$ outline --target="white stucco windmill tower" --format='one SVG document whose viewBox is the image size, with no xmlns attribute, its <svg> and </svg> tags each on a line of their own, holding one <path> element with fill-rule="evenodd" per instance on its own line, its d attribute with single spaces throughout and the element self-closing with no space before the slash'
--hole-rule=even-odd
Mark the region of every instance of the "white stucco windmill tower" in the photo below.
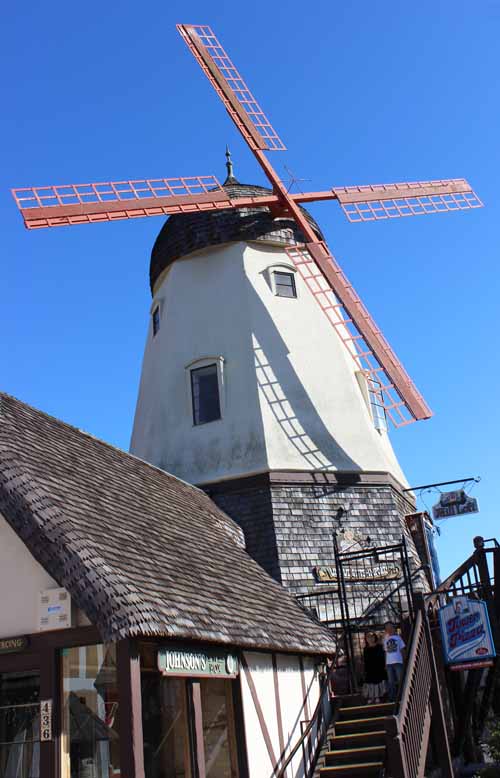
<svg viewBox="0 0 500 778">
<path fill-rule="evenodd" d="M 187 480 L 202 485 L 276 471 L 314 473 L 329 471 L 390 473 L 400 484 L 405 481 L 389 440 L 384 410 L 368 390 L 367 380 L 324 315 L 285 249 L 304 240 L 292 218 L 273 218 L 269 208 L 249 208 L 171 216 L 161 230 L 152 251 L 150 277 L 153 299 L 131 447 L 132 452 Z M 268 195 L 271 189 L 238 183 L 228 160 L 228 175 L 223 187 L 231 198 Z M 311 225 L 321 240 L 320 227 L 308 216 Z"/>
<path fill-rule="evenodd" d="M 235 179 L 228 155 L 228 177 L 222 186 L 212 177 L 149 180 L 15 190 L 15 196 L 28 228 L 170 214 L 153 247 L 150 275 L 153 300 L 130 451 L 180 477 L 203 487 L 245 529 L 248 551 L 279 580 L 294 590 L 308 589 L 313 583 L 312 567 L 332 562 L 332 531 L 342 529 L 383 542 L 400 539 L 406 506 L 402 490 L 407 484 L 388 437 L 387 418 L 398 425 L 429 417 L 431 412 L 324 243 L 320 228 L 300 205 L 316 200 L 338 200 L 351 222 L 481 206 L 466 180 L 453 180 L 342 188 L 321 192 L 290 194 L 263 152 L 284 150 L 283 144 L 212 31 L 206 26 L 179 25 L 180 33 L 211 82 L 271 184 L 271 188 L 241 184 Z"/>
</svg>

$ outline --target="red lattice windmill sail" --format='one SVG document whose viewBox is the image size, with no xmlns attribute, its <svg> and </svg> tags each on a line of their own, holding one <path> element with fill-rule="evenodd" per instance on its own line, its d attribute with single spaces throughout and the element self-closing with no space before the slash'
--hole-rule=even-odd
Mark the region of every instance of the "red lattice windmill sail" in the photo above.
<svg viewBox="0 0 500 778">
<path fill-rule="evenodd" d="M 331 188 L 325 192 L 289 193 L 263 152 L 285 150 L 285 146 L 244 80 L 209 26 L 181 24 L 178 30 L 222 101 L 229 115 L 244 138 L 272 185 L 272 193 L 260 196 L 231 198 L 214 176 L 148 179 L 86 184 L 59 185 L 13 189 L 13 195 L 28 229 L 61 226 L 199 211 L 210 211 L 230 208 L 269 207 L 274 216 L 293 216 L 305 239 L 305 244 L 289 246 L 286 250 L 309 290 L 367 381 L 368 390 L 375 404 L 382 407 L 396 427 L 430 417 L 431 411 L 324 242 L 320 241 L 300 207 L 301 203 L 325 200 L 337 200 L 350 222 L 358 222 L 476 208 L 483 205 L 465 179 L 457 179 Z"/>
</svg>

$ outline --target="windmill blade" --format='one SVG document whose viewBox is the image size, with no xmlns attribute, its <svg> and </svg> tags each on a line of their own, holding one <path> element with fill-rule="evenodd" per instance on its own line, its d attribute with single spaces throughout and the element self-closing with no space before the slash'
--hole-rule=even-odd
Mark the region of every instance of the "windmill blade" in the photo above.
<svg viewBox="0 0 500 778">
<path fill-rule="evenodd" d="M 199 177 L 147 179 L 85 184 L 74 184 L 12 189 L 12 193 L 28 229 L 115 220 L 140 217 L 219 209 L 231 207 L 231 202 L 226 192 L 214 176 Z"/>
<path fill-rule="evenodd" d="M 372 403 L 383 408 L 395 426 L 399 427 L 415 421 L 430 418 L 433 414 L 398 359 L 325 244 L 321 242 L 286 247 L 286 252 L 299 271 L 307 286 L 347 349 L 359 369 L 365 375 Z"/>
<path fill-rule="evenodd" d="M 368 221 L 468 209 L 482 207 L 483 204 L 465 179 L 443 180 L 360 186 L 336 188 L 332 190 L 350 222 Z"/>
<path fill-rule="evenodd" d="M 180 24 L 176 27 L 224 104 L 229 114 L 249 145 L 254 150 L 284 151 L 286 148 L 254 97 L 240 74 L 216 37 L 210 27 L 202 25 L 186 25 Z"/>
</svg>

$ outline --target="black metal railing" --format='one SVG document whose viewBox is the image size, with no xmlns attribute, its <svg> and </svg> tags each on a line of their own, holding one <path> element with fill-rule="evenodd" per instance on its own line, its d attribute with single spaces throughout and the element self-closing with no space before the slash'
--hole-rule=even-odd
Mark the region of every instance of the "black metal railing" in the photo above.
<svg viewBox="0 0 500 778">
<path fill-rule="evenodd" d="M 335 659 L 323 676 L 321 681 L 319 699 L 310 719 L 301 722 L 304 728 L 300 736 L 280 766 L 276 774 L 276 778 L 284 778 L 288 768 L 299 753 L 302 765 L 301 774 L 306 778 L 311 778 L 314 772 L 321 749 L 326 740 L 332 717 L 331 688 L 334 675 L 337 669 L 338 657 L 338 652 Z M 294 774 L 298 774 L 297 767 Z"/>
</svg>

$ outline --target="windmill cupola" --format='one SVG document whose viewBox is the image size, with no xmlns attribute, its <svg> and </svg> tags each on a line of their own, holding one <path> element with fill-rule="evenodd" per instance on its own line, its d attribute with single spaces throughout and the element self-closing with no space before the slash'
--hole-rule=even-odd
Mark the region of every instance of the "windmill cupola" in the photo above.
<svg viewBox="0 0 500 778">
<path fill-rule="evenodd" d="M 199 212 L 170 216 L 163 226 L 152 249 L 150 269 L 150 285 L 153 293 L 161 275 L 177 259 L 210 247 L 236 241 L 258 241 L 280 246 L 304 242 L 304 236 L 292 217 L 274 217 L 268 207 L 235 208 L 206 212 Z M 230 153 L 226 150 L 227 164 L 227 176 L 222 186 L 231 199 L 263 196 L 273 192 L 270 188 L 257 185 L 240 183 L 234 175 Z M 306 210 L 302 209 L 319 238 L 323 240 L 321 230 L 313 218 Z"/>
</svg>

